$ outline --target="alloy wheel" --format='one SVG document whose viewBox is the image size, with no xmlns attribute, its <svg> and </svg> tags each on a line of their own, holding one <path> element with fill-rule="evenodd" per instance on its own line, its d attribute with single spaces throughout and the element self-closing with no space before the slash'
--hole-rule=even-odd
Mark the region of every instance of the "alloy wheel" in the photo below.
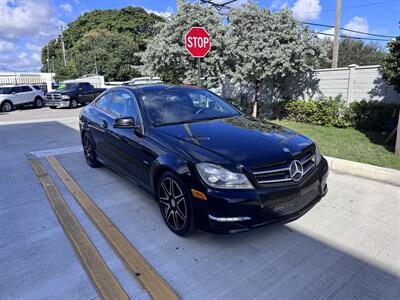
<svg viewBox="0 0 400 300">
<path fill-rule="evenodd" d="M 73 100 L 70 100 L 70 107 L 72 108 L 76 108 L 77 106 L 78 105 L 76 100 L 75 99 L 71 99 Z"/>
<path fill-rule="evenodd" d="M 42 106 L 42 100 L 38 98 L 37 100 L 36 98 L 35 105 L 37 108 L 43 107 Z"/>
<path fill-rule="evenodd" d="M 12 105 L 8 102 L 7 102 L 3 104 L 2 109 L 3 112 L 10 112 L 12 109 Z"/>
<path fill-rule="evenodd" d="M 159 202 L 162 214 L 164 219 L 169 226 L 175 231 L 179 231 L 186 225 L 188 216 L 188 211 L 185 197 L 181 189 L 176 181 L 170 177 L 166 177 L 161 181 L 159 195 Z"/>
<path fill-rule="evenodd" d="M 95 156 L 93 146 L 90 139 L 89 135 L 86 132 L 83 137 L 83 146 L 84 150 L 85 158 L 89 166 L 93 166 L 94 164 Z"/>
</svg>

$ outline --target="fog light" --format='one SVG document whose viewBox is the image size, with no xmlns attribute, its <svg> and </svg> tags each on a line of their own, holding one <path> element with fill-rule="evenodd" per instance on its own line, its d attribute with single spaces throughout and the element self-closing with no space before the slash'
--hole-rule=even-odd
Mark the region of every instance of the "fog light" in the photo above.
<svg viewBox="0 0 400 300">
<path fill-rule="evenodd" d="M 240 217 L 215 217 L 211 215 L 208 215 L 208 218 L 213 221 L 222 222 L 235 222 L 246 221 L 251 220 L 251 218 L 246 216 Z"/>
</svg>

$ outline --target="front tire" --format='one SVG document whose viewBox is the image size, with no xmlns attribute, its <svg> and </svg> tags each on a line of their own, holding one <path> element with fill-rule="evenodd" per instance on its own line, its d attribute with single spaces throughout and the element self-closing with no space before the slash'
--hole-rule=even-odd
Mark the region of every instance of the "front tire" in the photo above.
<svg viewBox="0 0 400 300">
<path fill-rule="evenodd" d="M 0 108 L 1 112 L 10 112 L 12 110 L 13 106 L 11 102 L 7 100 L 8 101 L 4 101 L 1 105 Z"/>
<path fill-rule="evenodd" d="M 185 185 L 182 180 L 170 172 L 165 172 L 159 179 L 157 187 L 157 198 L 162 216 L 169 229 L 174 233 L 180 236 L 187 236 L 194 230 L 194 217 L 191 199 Z"/>
<path fill-rule="evenodd" d="M 42 98 L 38 97 L 36 98 L 35 98 L 34 102 L 34 106 L 37 108 L 41 108 L 43 106 L 43 102 Z"/>
<path fill-rule="evenodd" d="M 69 108 L 76 108 L 78 105 L 78 101 L 77 103 L 76 99 L 71 99 L 69 103 Z"/>
<path fill-rule="evenodd" d="M 97 157 L 95 150 L 93 141 L 89 132 L 85 132 L 83 135 L 82 140 L 85 158 L 88 165 L 92 168 L 96 168 L 102 165 L 98 162 Z"/>
</svg>

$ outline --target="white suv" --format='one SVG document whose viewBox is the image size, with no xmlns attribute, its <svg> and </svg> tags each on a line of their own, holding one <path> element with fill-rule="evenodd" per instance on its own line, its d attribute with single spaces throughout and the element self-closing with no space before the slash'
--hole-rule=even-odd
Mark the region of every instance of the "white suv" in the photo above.
<svg viewBox="0 0 400 300">
<path fill-rule="evenodd" d="M 0 86 L 0 111 L 7 112 L 11 111 L 14 107 L 19 106 L 23 106 L 28 104 L 32 104 L 36 107 L 41 107 L 43 104 L 44 92 L 39 86 L 35 85 L 19 85 L 15 86 Z"/>
</svg>

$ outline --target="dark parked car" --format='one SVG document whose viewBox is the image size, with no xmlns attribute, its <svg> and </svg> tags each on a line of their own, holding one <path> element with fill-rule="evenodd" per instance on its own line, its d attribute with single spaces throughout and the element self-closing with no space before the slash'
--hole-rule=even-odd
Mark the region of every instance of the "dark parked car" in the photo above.
<svg viewBox="0 0 400 300">
<path fill-rule="evenodd" d="M 178 235 L 186 235 L 195 227 L 215 232 L 237 232 L 279 221 L 289 221 L 298 218 L 314 206 L 327 192 L 328 165 L 316 146 L 309 138 L 287 129 L 268 122 L 263 123 L 243 115 L 224 100 L 207 90 L 191 87 L 159 85 L 135 87 L 119 87 L 110 89 L 82 110 L 80 117 L 80 129 L 86 161 L 92 167 L 104 165 L 127 177 L 154 195 L 158 202 L 162 216 L 170 229 Z"/>
<path fill-rule="evenodd" d="M 78 82 L 76 83 L 67 83 L 59 85 L 55 91 L 46 94 L 46 105 L 52 108 L 58 108 L 63 107 L 76 108 L 80 104 L 84 105 L 92 101 L 99 95 L 107 89 L 103 88 L 94 88 L 90 83 L 86 82 Z"/>
</svg>

